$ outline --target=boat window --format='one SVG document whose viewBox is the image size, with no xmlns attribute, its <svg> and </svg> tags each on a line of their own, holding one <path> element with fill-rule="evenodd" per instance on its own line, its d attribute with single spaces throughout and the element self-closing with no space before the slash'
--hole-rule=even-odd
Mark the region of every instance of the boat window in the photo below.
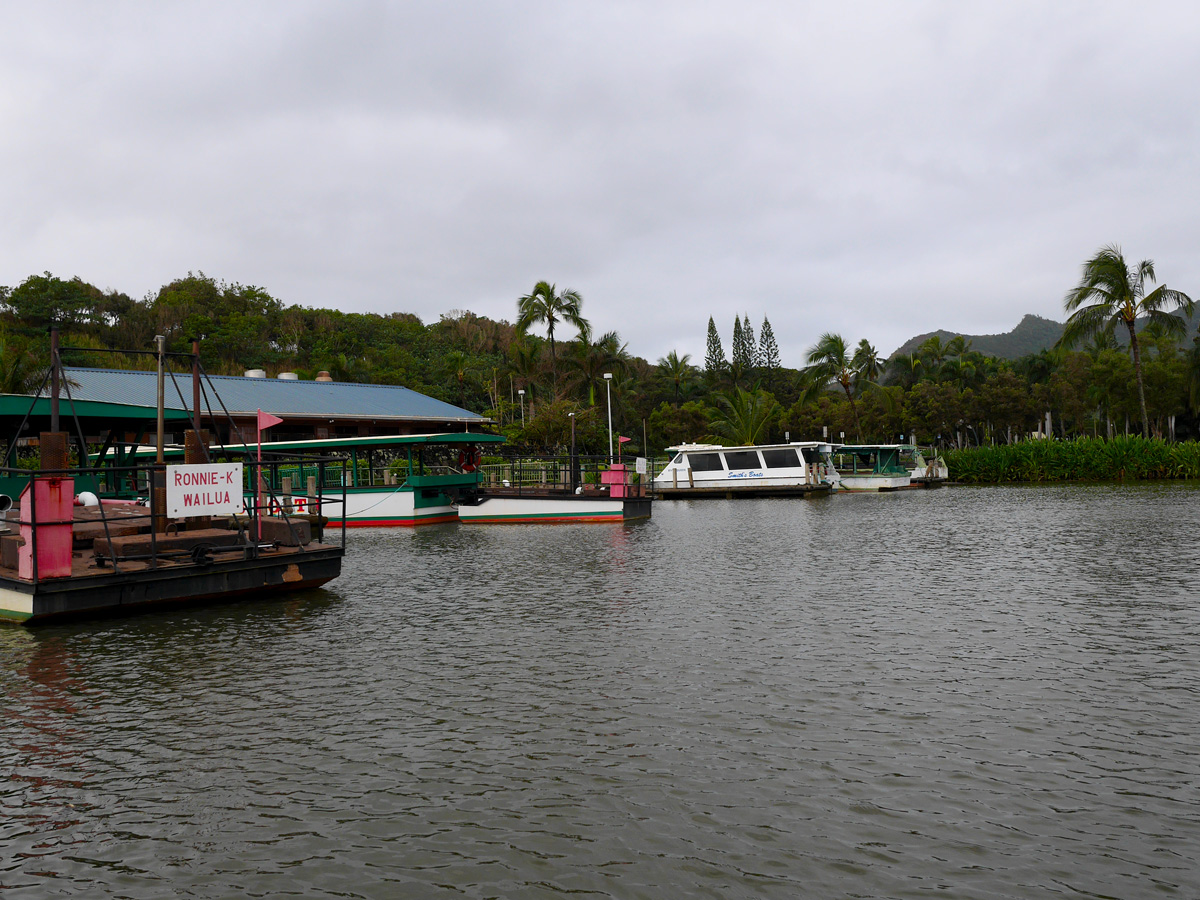
<svg viewBox="0 0 1200 900">
<path fill-rule="evenodd" d="M 683 466 L 684 462 L 684 456 L 681 452 L 673 459 L 671 465 L 678 467 Z"/>
<path fill-rule="evenodd" d="M 801 452 L 806 463 L 816 463 L 820 462 L 820 455 L 816 448 L 802 448 Z"/>
<path fill-rule="evenodd" d="M 695 472 L 713 471 L 720 471 L 724 469 L 719 453 L 687 453 L 688 466 Z"/>
<path fill-rule="evenodd" d="M 800 463 L 795 450 L 791 448 L 785 448 L 779 449 L 762 450 L 762 456 L 767 468 L 781 468 L 798 467 Z"/>
<path fill-rule="evenodd" d="M 726 451 L 725 456 L 728 468 L 731 470 L 736 470 L 757 469 L 762 467 L 757 451 Z"/>
</svg>

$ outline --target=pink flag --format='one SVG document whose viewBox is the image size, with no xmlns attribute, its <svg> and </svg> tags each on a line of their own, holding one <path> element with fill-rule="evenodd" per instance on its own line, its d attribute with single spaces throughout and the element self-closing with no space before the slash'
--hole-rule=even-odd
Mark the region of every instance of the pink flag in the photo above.
<svg viewBox="0 0 1200 900">
<path fill-rule="evenodd" d="M 260 432 L 283 422 L 281 418 L 275 416 L 269 413 L 264 413 L 260 408 L 257 412 L 257 427 Z"/>
<path fill-rule="evenodd" d="M 619 436 L 617 442 L 622 443 L 630 442 L 632 439 L 631 437 L 627 437 Z"/>
</svg>

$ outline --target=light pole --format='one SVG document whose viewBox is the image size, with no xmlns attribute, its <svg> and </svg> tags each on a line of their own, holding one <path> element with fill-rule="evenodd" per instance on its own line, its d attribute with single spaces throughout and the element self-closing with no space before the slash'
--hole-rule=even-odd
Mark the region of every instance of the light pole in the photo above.
<svg viewBox="0 0 1200 900">
<path fill-rule="evenodd" d="M 578 481 L 577 474 L 578 464 L 576 450 L 576 413 L 570 412 L 568 415 L 571 421 L 571 439 L 570 462 L 570 479 L 572 492 L 576 490 Z"/>
<path fill-rule="evenodd" d="M 612 425 L 611 402 L 611 389 L 612 373 L 604 373 L 604 378 L 606 382 L 607 407 L 608 415 L 608 428 L 609 458 L 610 466 L 612 465 L 613 453 L 613 440 Z"/>
<path fill-rule="evenodd" d="M 522 429 L 525 425 L 524 404 L 523 403 L 525 393 L 525 389 L 519 389 L 518 394 L 520 399 L 522 422 Z"/>
</svg>

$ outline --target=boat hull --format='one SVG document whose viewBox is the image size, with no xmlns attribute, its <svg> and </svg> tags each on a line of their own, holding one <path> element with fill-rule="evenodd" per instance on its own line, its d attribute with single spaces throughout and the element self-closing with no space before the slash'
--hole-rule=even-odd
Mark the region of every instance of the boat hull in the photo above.
<svg viewBox="0 0 1200 900">
<path fill-rule="evenodd" d="M 911 484 L 911 479 L 909 475 L 865 474 L 842 474 L 839 479 L 838 486 L 839 491 L 848 493 L 865 492 L 888 492 L 908 488 Z"/>
<path fill-rule="evenodd" d="M 621 522 L 651 517 L 651 502 L 649 498 L 619 498 L 601 497 L 593 498 L 541 496 L 483 497 L 475 505 L 461 505 L 458 509 L 458 520 L 467 524 L 595 523 L 602 522 Z"/>
<path fill-rule="evenodd" d="M 133 612 L 161 604 L 221 601 L 315 588 L 339 576 L 344 552 L 340 546 L 313 545 L 302 552 L 270 553 L 253 559 L 223 560 L 207 565 L 173 565 L 150 569 L 42 580 L 35 584 L 12 578 L 0 578 L 0 620 L 25 624 L 65 618 L 117 612 Z"/>
<path fill-rule="evenodd" d="M 421 492 L 393 487 L 383 487 L 377 490 L 367 489 L 355 489 L 346 493 L 345 527 L 416 527 L 458 521 L 458 513 L 448 497 L 440 492 L 431 497 L 424 497 Z M 340 516 L 335 520 L 335 509 L 330 507 L 330 526 L 335 528 L 341 525 Z"/>
</svg>

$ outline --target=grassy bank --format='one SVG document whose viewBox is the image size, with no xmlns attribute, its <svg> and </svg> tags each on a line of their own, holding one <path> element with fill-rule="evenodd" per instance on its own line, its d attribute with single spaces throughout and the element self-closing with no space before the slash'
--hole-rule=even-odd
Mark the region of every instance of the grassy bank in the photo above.
<svg viewBox="0 0 1200 900">
<path fill-rule="evenodd" d="M 1090 438 L 1026 441 L 1010 445 L 990 446 L 949 451 L 944 454 L 951 480 L 975 484 L 1023 482 L 1103 481 L 1200 478 L 1200 443 L 1193 441 L 1170 443 L 1160 439 L 1147 439 L 1137 436 L 1121 436 L 1110 440 Z"/>
</svg>

